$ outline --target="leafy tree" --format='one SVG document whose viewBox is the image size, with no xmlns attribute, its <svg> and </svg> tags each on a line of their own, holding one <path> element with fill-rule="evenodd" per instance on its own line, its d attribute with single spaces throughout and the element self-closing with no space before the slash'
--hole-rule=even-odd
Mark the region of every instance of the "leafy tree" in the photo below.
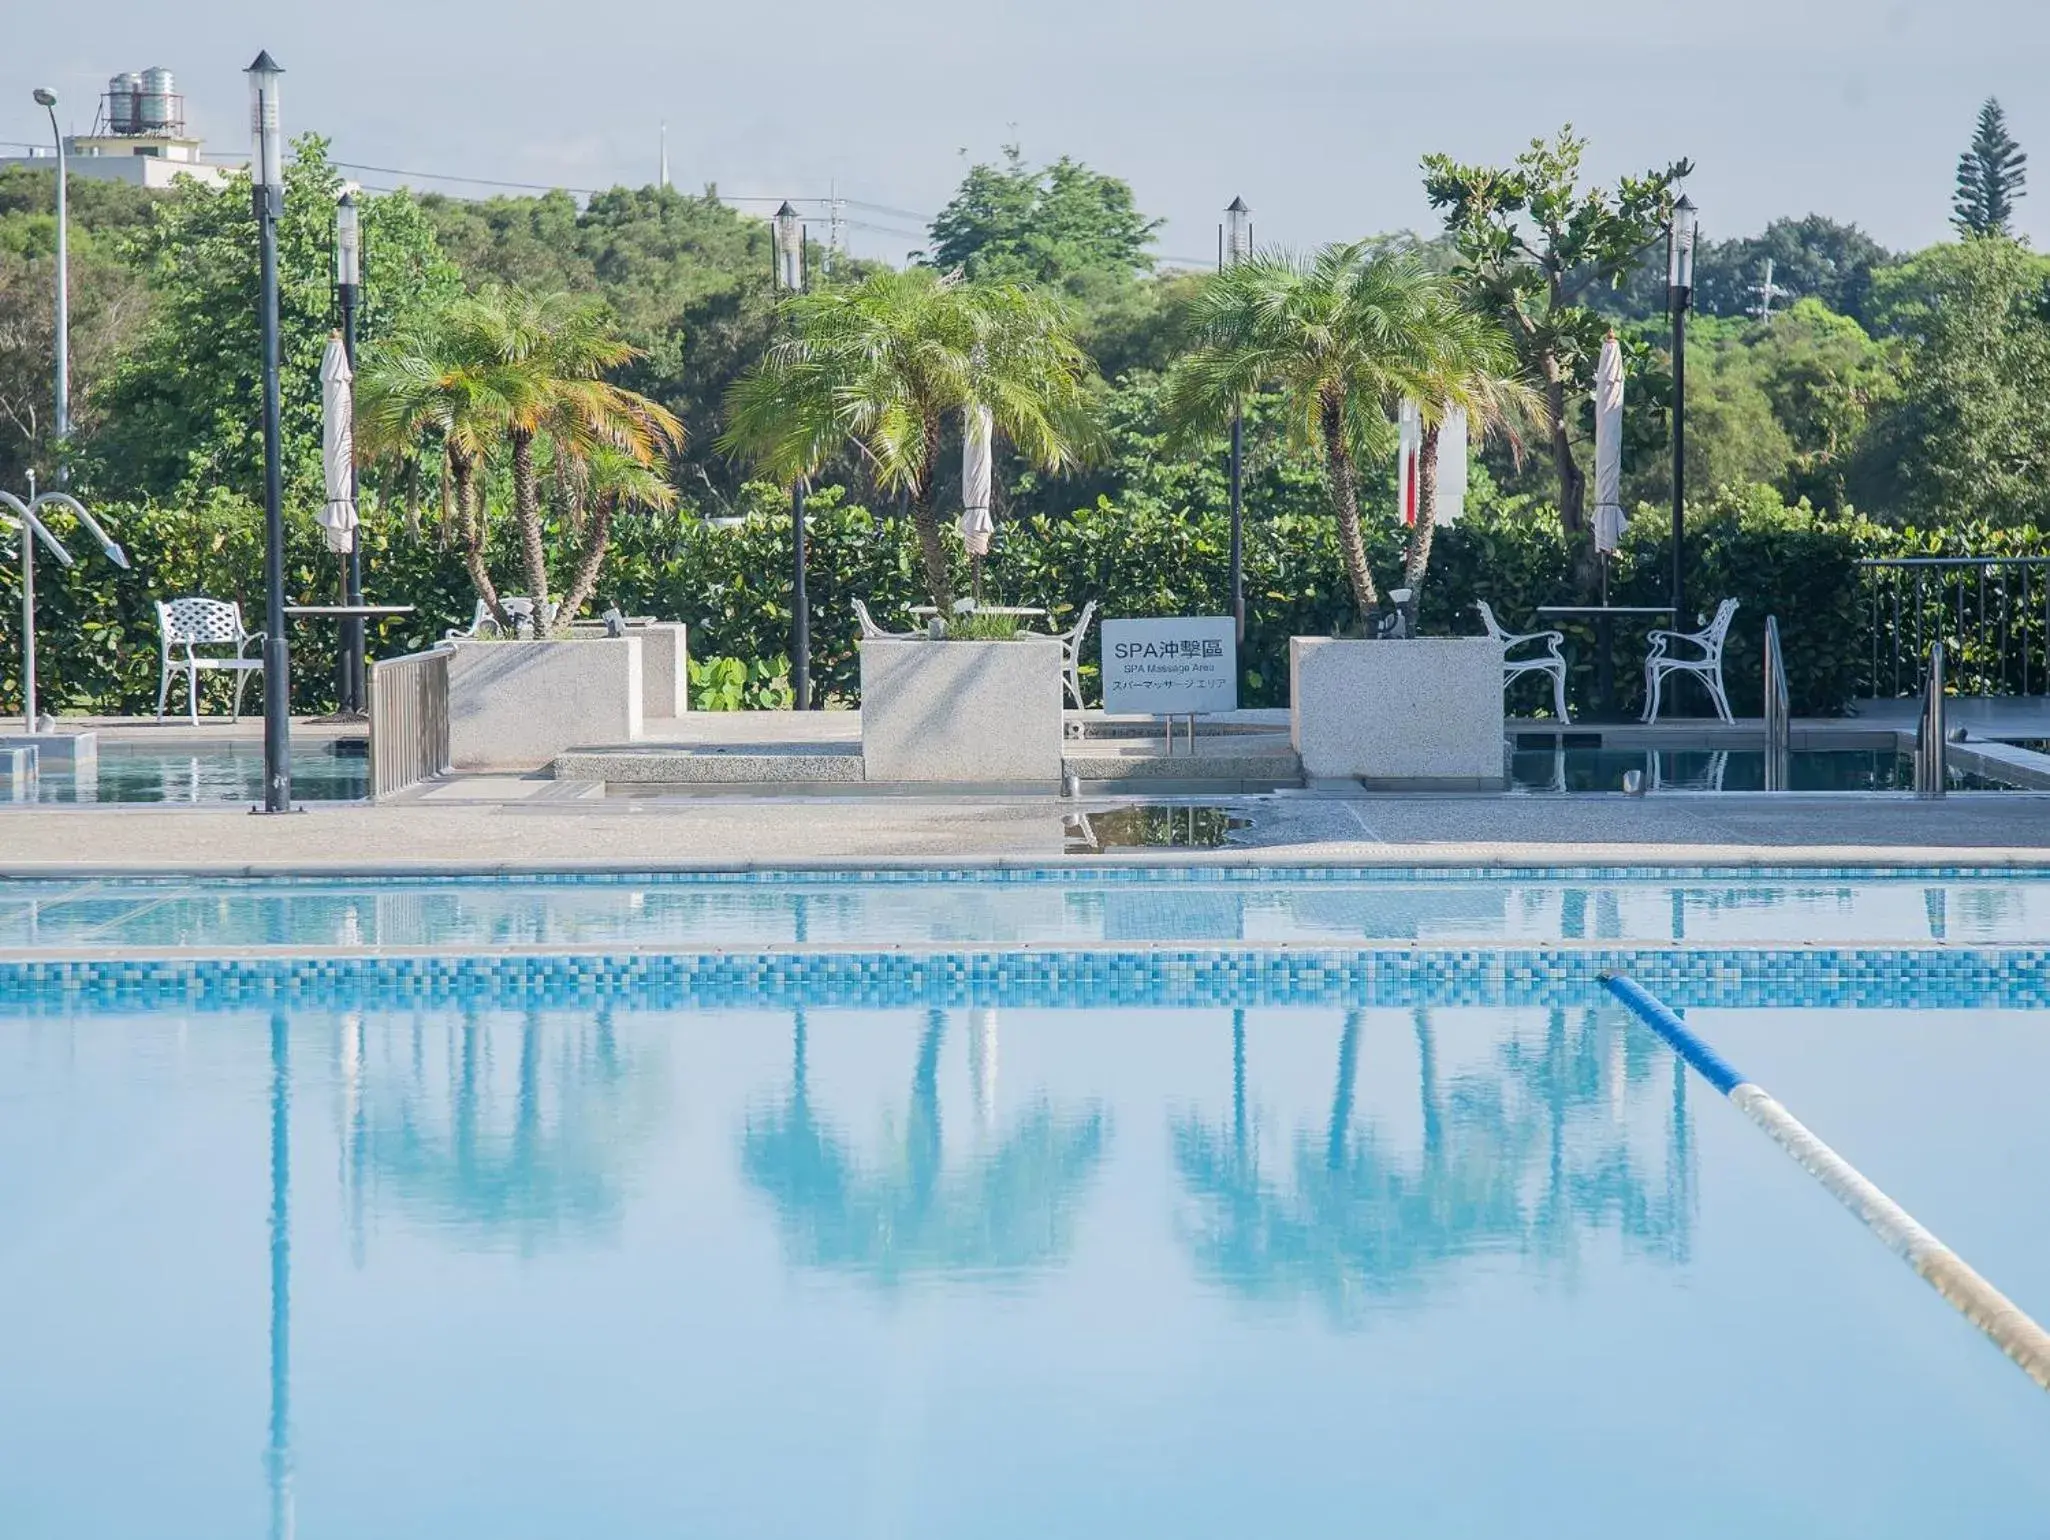
<svg viewBox="0 0 2050 1540">
<path fill-rule="evenodd" d="M 1892 513 L 1922 522 L 1983 518 L 1999 525 L 2044 520 L 2050 476 L 2050 441 L 2043 433 L 2043 402 L 2050 397 L 2050 261 L 2003 237 L 1992 235 L 1930 249 L 1875 276 L 1874 309 L 1881 327 L 1901 340 L 1899 396 L 1878 416 L 1851 487 L 1861 503 L 1880 504 L 1864 488 L 1875 485 L 1889 490 Z"/>
<path fill-rule="evenodd" d="M 1972 142 L 1958 160 L 1953 223 L 1962 236 L 2011 235 L 2010 223 L 2014 202 L 2025 194 L 2026 156 L 2008 131 L 2003 110 L 1996 98 L 1989 97 L 1981 108 Z"/>
<path fill-rule="evenodd" d="M 23 493 L 31 470 L 48 486 L 56 472 L 53 380 L 55 259 L 54 176 L 32 167 L 0 170 L 0 487 Z M 93 398 L 97 385 L 148 312 L 149 294 L 141 276 L 120 258 L 123 234 L 149 219 L 153 195 L 127 185 L 73 178 L 69 191 L 69 326 L 72 424 L 74 435 L 89 436 L 94 429 Z"/>
<path fill-rule="evenodd" d="M 929 264 L 943 271 L 961 270 L 972 278 L 1034 283 L 1080 291 L 1105 278 L 1122 281 L 1152 271 L 1153 262 L 1146 249 L 1161 222 L 1147 219 L 1137 210 L 1130 185 L 1066 157 L 1042 168 L 1028 167 L 1017 144 L 1003 146 L 1003 165 L 976 164 L 930 226 Z"/>
<path fill-rule="evenodd" d="M 147 278 L 153 297 L 147 326 L 89 398 L 95 429 L 81 445 L 81 480 L 99 496 L 189 498 L 223 486 L 260 502 L 262 470 L 257 252 L 248 180 L 239 174 L 218 190 L 187 181 L 154 205 L 149 223 L 134 231 L 124 257 Z M 335 320 L 332 295 L 333 209 L 341 184 L 320 138 L 297 139 L 278 230 L 284 459 L 288 500 L 317 502 L 321 489 L 319 359 Z M 457 290 L 458 279 L 412 197 L 402 192 L 360 199 L 366 305 L 360 336 L 373 341 Z"/>
<path fill-rule="evenodd" d="M 1684 159 L 1639 177 L 1622 177 L 1615 191 L 1579 185 L 1585 142 L 1568 125 L 1552 141 L 1536 140 L 1506 169 L 1461 164 L 1442 154 L 1424 157 L 1425 190 L 1434 208 L 1441 209 L 1461 257 L 1460 269 L 1475 296 L 1508 329 L 1528 374 L 1541 391 L 1561 520 L 1569 534 L 1585 528 L 1585 474 L 1575 459 L 1574 434 L 1608 322 L 1589 303 L 1595 290 L 1616 284 L 1660 238 L 1672 202 L 1672 185 L 1692 169 Z"/>
<path fill-rule="evenodd" d="M 1099 441 L 1088 392 L 1089 364 L 1073 337 L 1065 306 L 1041 289 L 915 269 L 874 273 L 857 284 L 790 296 L 780 306 L 787 334 L 728 393 L 729 426 L 720 444 L 784 485 L 811 475 L 846 442 L 861 452 L 879 489 L 909 496 L 928 594 L 941 610 L 951 603 L 952 579 L 934 502 L 946 418 L 976 406 L 990 410 L 997 433 L 1043 471 L 1069 471 L 1089 457 Z"/>
<path fill-rule="evenodd" d="M 620 322 L 622 334 L 642 351 L 616 381 L 660 403 L 684 423 L 689 439 L 677 459 L 677 479 L 712 504 L 731 512 L 741 492 L 737 468 L 713 450 L 724 393 L 772 341 L 775 298 L 770 279 L 770 231 L 766 221 L 737 212 L 708 187 L 700 196 L 653 186 L 600 192 L 581 210 L 567 192 L 532 197 L 496 197 L 476 202 L 430 195 L 421 205 L 472 289 L 496 286 L 603 296 Z M 860 273 L 865 263 L 843 262 L 840 273 Z"/>
<path fill-rule="evenodd" d="M 1699 315 L 1731 318 L 1756 316 L 1767 261 L 1772 263 L 1772 282 L 1781 292 L 1772 310 L 1781 314 L 1796 300 L 1813 299 L 1841 315 L 1866 319 L 1872 272 L 1894 258 L 1859 227 L 1814 214 L 1802 217 L 1774 219 L 1760 235 L 1697 243 L 1692 309 Z M 1634 269 L 1603 309 L 1638 320 L 1665 315 L 1667 307 L 1667 257 L 1662 241 L 1644 253 Z"/>
<path fill-rule="evenodd" d="M 1365 242 L 1328 246 L 1309 258 L 1264 253 L 1221 270 L 1205 283 L 1189 307 L 1190 350 L 1168 376 L 1167 416 L 1187 434 L 1213 433 L 1263 390 L 1275 389 L 1294 441 L 1321 451 L 1342 560 L 1358 617 L 1378 603 L 1360 518 L 1358 463 L 1390 449 L 1390 408 L 1401 398 L 1434 399 L 1455 386 L 1457 357 L 1477 366 L 1506 360 L 1508 352 L 1490 352 L 1480 318 L 1462 308 L 1452 280 L 1428 271 L 1414 255 L 1376 255 Z"/>
</svg>

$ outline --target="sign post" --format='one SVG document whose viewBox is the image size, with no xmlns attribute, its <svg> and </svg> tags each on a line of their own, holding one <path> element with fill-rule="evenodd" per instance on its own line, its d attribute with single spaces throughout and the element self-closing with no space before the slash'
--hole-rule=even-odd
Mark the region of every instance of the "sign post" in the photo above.
<svg viewBox="0 0 2050 1540">
<path fill-rule="evenodd" d="M 1193 753 L 1194 717 L 1237 710 L 1236 624 L 1233 615 L 1144 619 L 1105 619 L 1102 628 L 1102 684 L 1106 715 L 1144 715 L 1168 719 L 1168 749 L 1172 753 L 1173 717 L 1189 717 L 1189 742 Z"/>
</svg>

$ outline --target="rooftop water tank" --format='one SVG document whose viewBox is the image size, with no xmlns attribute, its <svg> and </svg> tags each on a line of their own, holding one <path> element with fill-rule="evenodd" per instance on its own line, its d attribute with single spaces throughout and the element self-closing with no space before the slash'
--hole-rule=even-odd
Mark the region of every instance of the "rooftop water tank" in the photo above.
<svg viewBox="0 0 2050 1540">
<path fill-rule="evenodd" d="M 174 76 L 170 70 L 162 67 L 152 67 L 141 74 L 137 114 L 139 131 L 146 133 L 161 133 L 174 127 L 178 121 Z"/>
<path fill-rule="evenodd" d="M 107 116 L 109 132 L 116 134 L 131 134 L 139 132 L 138 107 L 141 85 L 139 77 L 133 72 L 125 72 L 110 78 L 107 93 Z"/>
</svg>

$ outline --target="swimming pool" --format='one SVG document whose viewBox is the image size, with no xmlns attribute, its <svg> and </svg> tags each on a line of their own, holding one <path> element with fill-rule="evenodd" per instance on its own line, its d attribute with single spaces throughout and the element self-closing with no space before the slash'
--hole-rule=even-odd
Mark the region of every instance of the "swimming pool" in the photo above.
<svg viewBox="0 0 2050 1540">
<path fill-rule="evenodd" d="M 38 933 L 0 964 L 0 1269 L 17 1321 L 0 1387 L 0 1504 L 10 1535 L 295 1533 L 301 1536 L 1296 1534 L 1360 1523 L 1391 1534 L 2037 1536 L 2050 1489 L 2044 1398 L 1615 1004 L 1574 959 L 1637 946 L 1709 1035 L 2039 1317 L 2050 1312 L 2050 1233 L 2028 1220 L 2050 1197 L 2040 880 L 1974 873 L 1270 874 L 824 873 L 550 882 L 79 885 L 0 888 L 6 912 L 106 902 L 102 924 L 183 903 L 221 922 L 188 947 Z M 399 898 L 421 952 L 370 935 L 336 958 L 332 906 Z M 672 988 L 646 971 L 723 955 L 736 970 Z M 803 900 L 830 940 L 768 939 Z M 1270 936 L 1155 939 L 1231 928 L 1243 900 Z M 256 922 L 279 951 L 234 957 Z M 68 958 L 69 975 L 30 973 L 29 956 Z M 1678 894 L 1690 933 L 1657 933 Z"/>
<path fill-rule="evenodd" d="M 1581 793 L 1622 791 L 1626 773 L 1637 771 L 1647 791 L 1712 793 L 1765 792 L 1764 751 L 1716 749 L 1662 750 L 1615 748 L 1512 748 L 1509 754 L 1509 788 L 1521 792 Z M 1793 751 L 1788 757 L 1789 790 L 1796 792 L 1910 792 L 1914 789 L 1913 756 L 1890 749 L 1813 749 Z M 1964 791 L 2006 791 L 2016 789 L 2012 783 L 1952 765 L 1948 780 L 1949 789 Z"/>
<path fill-rule="evenodd" d="M 263 751 L 261 741 L 224 739 L 217 741 L 185 741 L 174 745 L 101 740 L 96 757 L 83 772 L 75 772 L 68 760 L 53 757 L 40 765 L 36 800 L 45 803 L 141 803 L 206 804 L 262 801 Z M 296 801 L 358 801 L 368 796 L 368 765 L 363 738 L 295 742 L 291 757 L 293 795 Z M 0 790 L 0 805 L 12 799 Z"/>
<path fill-rule="evenodd" d="M 1079 866 L 1006 870 L 770 871 L 676 875 L 600 874 L 482 878 L 0 880 L 0 954 L 441 952 L 472 949 L 630 953 L 815 948 L 1077 947 L 1100 950 L 1174 943 L 1289 945 L 1629 943 L 1671 945 L 1879 942 L 2039 943 L 2050 937 L 2050 882 L 1961 868 L 1515 870 Z"/>
</svg>

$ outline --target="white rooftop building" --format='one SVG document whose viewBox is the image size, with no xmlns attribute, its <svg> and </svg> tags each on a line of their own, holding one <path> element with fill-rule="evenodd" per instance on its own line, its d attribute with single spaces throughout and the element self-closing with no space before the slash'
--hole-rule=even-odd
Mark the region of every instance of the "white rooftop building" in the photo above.
<svg viewBox="0 0 2050 1540">
<path fill-rule="evenodd" d="M 65 137 L 67 168 L 72 176 L 123 182 L 147 188 L 168 188 L 180 176 L 190 176 L 208 185 L 221 185 L 235 167 L 204 160 L 202 140 L 187 135 L 183 100 L 170 70 L 156 66 L 144 72 L 115 75 L 101 100 L 92 133 Z M 25 156 L 0 157 L 0 168 L 11 166 L 49 167 L 55 160 L 55 149 L 35 149 Z"/>
</svg>

